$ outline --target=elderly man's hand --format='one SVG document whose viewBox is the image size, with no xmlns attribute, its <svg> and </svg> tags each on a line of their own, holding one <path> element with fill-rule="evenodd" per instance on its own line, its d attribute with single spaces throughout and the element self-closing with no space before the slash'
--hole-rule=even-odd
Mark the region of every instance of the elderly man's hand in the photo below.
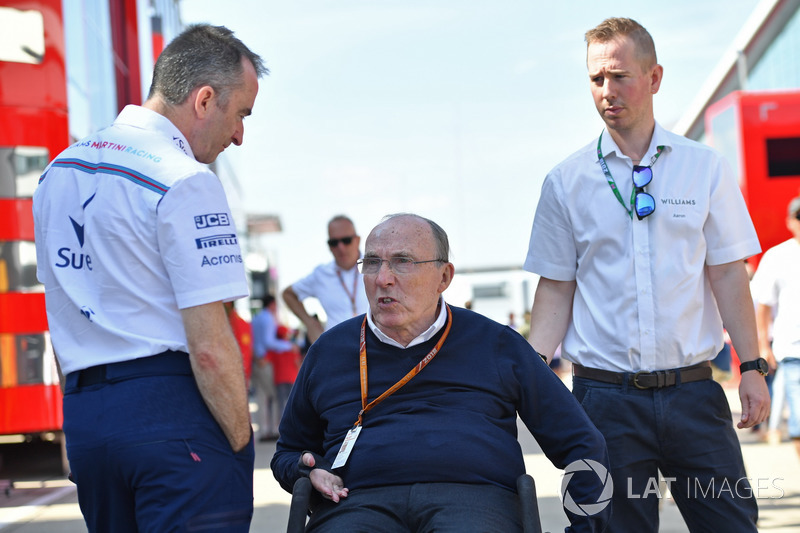
<svg viewBox="0 0 800 533">
<path fill-rule="evenodd" d="M 342 479 L 332 473 L 318 468 L 310 471 L 309 478 L 314 488 L 323 495 L 323 497 L 336 503 L 340 502 L 340 498 L 347 498 L 350 489 L 345 488 Z M 313 455 L 309 453 L 305 453 L 302 457 L 303 463 L 307 466 L 312 468 L 316 465 Z"/>
</svg>

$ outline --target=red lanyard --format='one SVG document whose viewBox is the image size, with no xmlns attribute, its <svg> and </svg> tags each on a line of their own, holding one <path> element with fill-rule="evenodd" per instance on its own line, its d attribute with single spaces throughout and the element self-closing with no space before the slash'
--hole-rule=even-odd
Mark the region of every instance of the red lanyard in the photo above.
<svg viewBox="0 0 800 533">
<path fill-rule="evenodd" d="M 350 299 L 352 311 L 352 316 L 357 316 L 356 303 L 356 299 L 358 280 L 359 274 L 357 268 L 353 281 L 353 290 L 351 294 L 346 285 L 341 272 L 337 267 L 336 272 L 340 282 L 349 299 Z"/>
<path fill-rule="evenodd" d="M 401 379 L 377 398 L 368 404 L 367 403 L 368 380 L 367 373 L 367 359 L 365 337 L 366 321 L 367 323 L 366 315 L 362 323 L 360 341 L 360 372 L 361 390 L 362 410 L 358 413 L 358 418 L 354 426 L 361 426 L 363 415 L 385 399 L 401 388 L 420 372 L 437 354 L 449 334 L 452 323 L 452 314 L 450 308 L 445 303 L 447 311 L 448 320 L 443 334 L 433 349 L 414 367 Z"/>
</svg>

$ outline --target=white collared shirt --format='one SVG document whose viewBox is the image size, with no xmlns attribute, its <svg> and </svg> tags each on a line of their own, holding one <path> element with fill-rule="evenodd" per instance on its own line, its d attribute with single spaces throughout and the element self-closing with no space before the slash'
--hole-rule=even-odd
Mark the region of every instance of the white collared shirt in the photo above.
<svg viewBox="0 0 800 533">
<path fill-rule="evenodd" d="M 370 312 L 367 313 L 367 321 L 369 326 L 372 331 L 378 338 L 382 342 L 397 347 L 405 349 L 425 342 L 435 336 L 438 331 L 445 325 L 447 318 L 447 307 L 442 297 L 440 297 L 439 304 L 440 310 L 434 323 L 428 328 L 414 339 L 406 346 L 404 346 L 382 332 L 374 322 Z"/>
<path fill-rule="evenodd" d="M 772 349 L 776 359 L 780 361 L 786 358 L 800 358 L 800 277 L 798 273 L 798 264 L 800 264 L 800 242 L 796 239 L 792 238 L 767 250 L 761 259 L 752 281 L 751 288 L 755 300 L 759 303 L 772 307 L 776 312 L 772 330 Z"/>
<path fill-rule="evenodd" d="M 184 136 L 166 117 L 140 106 L 126 106 L 111 126 L 69 147 L 47 167 L 34 194 L 33 206 L 38 277 L 45 285 L 47 315 L 55 352 L 65 374 L 95 365 L 129 360 L 172 350 L 188 351 L 180 309 L 247 296 L 248 288 L 237 233 L 220 180 L 206 166 L 196 161 Z"/>
<path fill-rule="evenodd" d="M 615 371 L 655 370 L 686 366 L 714 358 L 722 346 L 722 323 L 705 267 L 743 259 L 761 251 L 758 240 L 740 190 L 729 166 L 712 148 L 671 133 L 656 124 L 651 143 L 642 161 L 648 165 L 660 144 L 666 148 L 652 167 L 653 179 L 645 190 L 656 199 L 656 212 L 643 220 L 631 218 L 612 192 L 597 158 L 597 139 L 559 164 L 547 175 L 534 219 L 525 269 L 550 279 L 577 282 L 571 321 L 561 347 L 565 359 L 585 366 Z M 602 154 L 628 208 L 632 186 L 632 161 L 622 153 L 608 132 L 602 136 Z"/>
<path fill-rule="evenodd" d="M 342 269 L 334 261 L 318 266 L 306 277 L 292 283 L 291 287 L 300 301 L 312 296 L 317 299 L 324 310 L 327 317 L 325 327 L 326 331 L 341 322 L 367 312 L 369 307 L 367 300 L 363 281 L 363 277 L 355 266 L 348 270 Z M 353 309 L 352 297 L 355 297 L 355 313 Z"/>
</svg>

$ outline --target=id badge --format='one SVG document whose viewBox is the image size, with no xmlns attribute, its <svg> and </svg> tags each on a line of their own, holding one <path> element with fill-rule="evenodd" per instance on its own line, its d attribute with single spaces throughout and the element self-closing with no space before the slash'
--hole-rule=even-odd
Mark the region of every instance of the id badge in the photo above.
<svg viewBox="0 0 800 533">
<path fill-rule="evenodd" d="M 360 424 L 350 429 L 346 435 L 334 462 L 331 469 L 335 469 L 345 465 L 348 459 L 356 440 L 361 432 L 362 427 Z"/>
</svg>

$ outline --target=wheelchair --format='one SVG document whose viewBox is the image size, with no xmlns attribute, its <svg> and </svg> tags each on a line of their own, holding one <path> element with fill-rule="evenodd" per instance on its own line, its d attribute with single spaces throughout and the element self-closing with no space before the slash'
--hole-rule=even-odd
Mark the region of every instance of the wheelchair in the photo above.
<svg viewBox="0 0 800 533">
<path fill-rule="evenodd" d="M 520 500 L 521 516 L 523 527 L 523 533 L 542 533 L 541 523 L 536 494 L 535 483 L 531 475 L 523 474 L 517 478 L 517 493 Z M 304 533 L 308 511 L 313 488 L 310 480 L 306 477 L 301 477 L 294 483 L 287 527 L 287 533 Z"/>
</svg>

